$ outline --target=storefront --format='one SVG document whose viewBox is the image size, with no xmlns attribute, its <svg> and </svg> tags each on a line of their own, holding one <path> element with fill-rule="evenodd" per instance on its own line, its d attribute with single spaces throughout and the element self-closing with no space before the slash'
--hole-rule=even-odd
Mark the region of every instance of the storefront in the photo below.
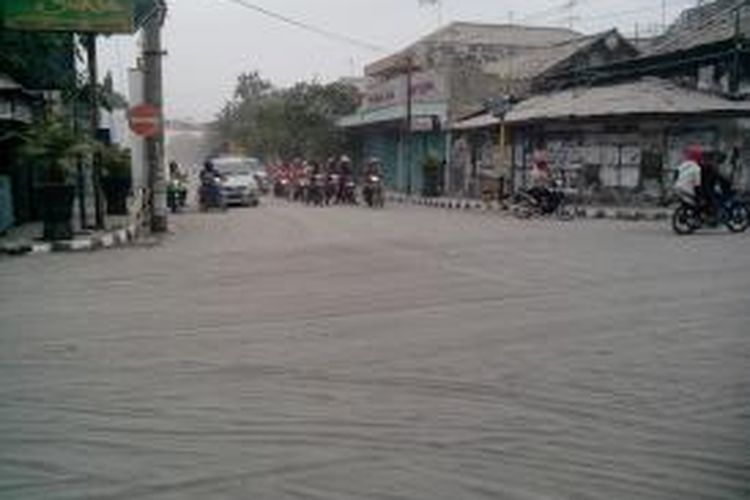
<svg viewBox="0 0 750 500">
<path fill-rule="evenodd" d="M 698 144 L 705 150 L 726 153 L 729 157 L 736 148 L 738 155 L 734 165 L 725 165 L 731 172 L 738 188 L 750 189 L 750 172 L 744 167 L 750 158 L 747 130 L 750 102 L 729 100 L 716 95 L 679 86 L 669 81 L 655 78 L 606 86 L 578 88 L 533 97 L 514 106 L 504 119 L 505 126 L 511 131 L 513 184 L 516 189 L 529 186 L 534 155 L 542 152 L 553 171 L 568 188 L 577 189 L 581 196 L 594 200 L 620 202 L 658 200 L 664 196 L 687 145 Z"/>
<path fill-rule="evenodd" d="M 445 95 L 445 80 L 436 71 L 414 73 L 411 77 L 400 75 L 383 82 L 372 83 L 368 88 L 359 111 L 339 121 L 339 125 L 349 132 L 357 149 L 353 154 L 355 162 L 364 163 L 368 158 L 377 157 L 383 163 L 385 179 L 389 188 L 404 192 L 420 193 L 425 186 L 423 166 L 429 156 L 435 157 L 441 164 L 445 161 L 446 143 L 444 127 L 447 119 L 448 107 Z M 411 90 L 407 90 L 409 81 L 411 81 Z M 409 115 L 412 123 L 407 124 Z"/>
</svg>

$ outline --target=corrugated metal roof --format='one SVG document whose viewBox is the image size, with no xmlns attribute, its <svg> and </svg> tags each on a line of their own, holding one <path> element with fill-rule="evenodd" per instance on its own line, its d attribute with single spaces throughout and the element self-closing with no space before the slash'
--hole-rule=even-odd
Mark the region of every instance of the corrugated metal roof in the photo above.
<svg viewBox="0 0 750 500">
<path fill-rule="evenodd" d="M 6 74 L 0 73 L 0 90 L 18 90 L 23 89 L 21 85 Z"/>
<path fill-rule="evenodd" d="M 580 34 L 572 30 L 564 28 L 527 26 L 507 24 L 490 24 L 459 22 L 454 22 L 419 40 L 417 44 L 425 42 L 494 44 L 515 47 L 537 47 L 566 41 L 580 36 Z"/>
<path fill-rule="evenodd" d="M 645 78 L 639 81 L 609 86 L 570 89 L 546 95 L 535 96 L 516 105 L 506 116 L 506 122 L 511 123 L 546 120 L 629 115 L 682 115 L 725 112 L 750 115 L 750 101 L 733 101 L 711 94 L 679 86 L 669 81 L 656 78 Z"/>
<path fill-rule="evenodd" d="M 569 58 L 579 51 L 591 46 L 603 37 L 614 31 L 579 37 L 573 40 L 546 46 L 527 49 L 511 57 L 504 58 L 499 61 L 485 65 L 485 72 L 497 75 L 504 79 L 526 79 L 533 78 L 543 73 L 559 63 Z"/>
<path fill-rule="evenodd" d="M 656 39 L 646 52 L 646 55 L 658 55 L 728 40 L 732 39 L 735 35 L 737 9 L 740 9 L 740 32 L 746 36 L 750 36 L 750 5 L 747 5 L 746 0 L 718 0 L 714 2 L 684 11 L 679 18 L 668 30 L 663 36 Z"/>
<path fill-rule="evenodd" d="M 457 122 L 456 122 L 449 128 L 452 130 L 467 130 L 484 128 L 500 124 L 501 120 L 497 117 L 489 113 L 485 113 L 480 115 Z"/>
<path fill-rule="evenodd" d="M 377 74 L 401 63 L 406 56 L 417 51 L 421 48 L 439 45 L 468 45 L 501 46 L 511 48 L 529 48 L 546 46 L 571 40 L 580 37 L 580 33 L 564 28 L 538 27 L 502 24 L 490 24 L 459 22 L 454 22 L 420 39 L 416 42 L 403 50 L 374 62 L 366 67 L 365 73 L 369 75 Z"/>
</svg>

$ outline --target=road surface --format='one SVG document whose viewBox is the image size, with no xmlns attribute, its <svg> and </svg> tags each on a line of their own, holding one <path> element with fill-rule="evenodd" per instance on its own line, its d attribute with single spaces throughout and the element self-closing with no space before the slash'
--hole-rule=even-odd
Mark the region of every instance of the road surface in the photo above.
<svg viewBox="0 0 750 500">
<path fill-rule="evenodd" d="M 496 216 L 393 206 L 380 213 L 359 208 L 315 209 L 272 202 L 259 209 L 241 209 L 225 214 L 188 214 L 173 220 L 173 233 L 160 245 L 82 254 L 0 260 L 0 498 L 47 499 L 482 499 L 738 499 L 750 496 L 750 237 L 717 233 L 677 239 L 666 225 L 647 223 L 516 221 Z"/>
</svg>

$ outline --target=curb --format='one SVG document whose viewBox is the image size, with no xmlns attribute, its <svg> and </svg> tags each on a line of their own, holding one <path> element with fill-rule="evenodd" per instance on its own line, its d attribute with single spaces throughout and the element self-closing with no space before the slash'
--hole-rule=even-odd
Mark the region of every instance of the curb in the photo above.
<svg viewBox="0 0 750 500">
<path fill-rule="evenodd" d="M 124 246 L 129 244 L 136 240 L 138 235 L 138 231 L 135 224 L 131 224 L 126 228 L 120 229 L 92 237 L 48 243 L 12 243 L 4 245 L 0 245 L 0 254 L 15 256 L 44 254 L 55 253 L 63 253 L 90 252 L 98 250 L 115 248 Z"/>
<path fill-rule="evenodd" d="M 450 210 L 465 211 L 479 211 L 485 213 L 492 212 L 503 213 L 508 209 L 494 202 L 488 207 L 482 202 L 449 198 L 427 198 L 392 194 L 387 198 L 390 203 L 423 206 Z M 671 212 L 667 210 L 624 209 L 579 207 L 575 209 L 576 217 L 584 219 L 614 220 L 636 222 L 651 222 L 668 220 L 671 216 Z"/>
</svg>

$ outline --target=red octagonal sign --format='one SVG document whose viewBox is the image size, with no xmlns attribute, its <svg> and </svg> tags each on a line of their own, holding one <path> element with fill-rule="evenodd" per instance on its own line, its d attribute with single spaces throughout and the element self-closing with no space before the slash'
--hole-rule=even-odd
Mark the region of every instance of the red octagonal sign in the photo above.
<svg viewBox="0 0 750 500">
<path fill-rule="evenodd" d="M 141 104 L 130 109 L 129 114 L 129 122 L 131 130 L 136 134 L 143 137 L 153 137 L 159 133 L 160 125 L 160 118 L 158 109 L 154 106 L 147 104 Z"/>
</svg>

